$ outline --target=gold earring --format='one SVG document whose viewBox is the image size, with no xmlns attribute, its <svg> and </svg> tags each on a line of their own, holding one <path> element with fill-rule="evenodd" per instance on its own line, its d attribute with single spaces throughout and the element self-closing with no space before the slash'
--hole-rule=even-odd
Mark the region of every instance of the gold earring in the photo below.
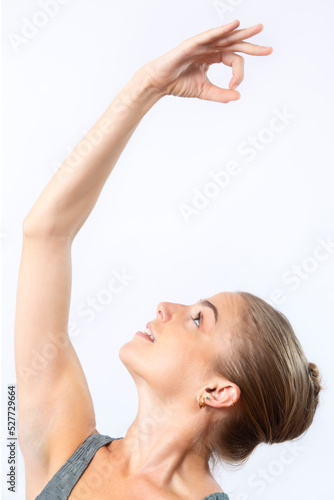
<svg viewBox="0 0 334 500">
<path fill-rule="evenodd" d="M 205 401 L 204 395 L 202 400 L 201 402 L 199 398 L 198 403 L 198 405 L 200 409 L 206 406 Z M 206 398 L 207 399 L 209 399 L 208 395 Z"/>
</svg>

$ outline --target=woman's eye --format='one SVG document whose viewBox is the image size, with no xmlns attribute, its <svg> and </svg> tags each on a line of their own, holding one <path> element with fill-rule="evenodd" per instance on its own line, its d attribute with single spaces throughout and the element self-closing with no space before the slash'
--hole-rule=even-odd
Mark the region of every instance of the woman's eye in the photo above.
<svg viewBox="0 0 334 500">
<path fill-rule="evenodd" d="M 201 312 L 199 312 L 196 318 L 192 318 L 195 323 L 198 327 L 200 326 Z M 196 323 L 198 320 L 198 324 Z"/>
</svg>

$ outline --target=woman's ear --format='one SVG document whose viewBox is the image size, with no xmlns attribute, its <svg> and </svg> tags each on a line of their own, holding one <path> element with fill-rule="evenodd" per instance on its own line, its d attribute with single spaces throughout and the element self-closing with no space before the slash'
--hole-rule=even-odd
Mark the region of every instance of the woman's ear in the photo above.
<svg viewBox="0 0 334 500">
<path fill-rule="evenodd" d="M 239 387 L 235 384 L 227 380 L 222 383 L 217 384 L 215 389 L 207 388 L 205 392 L 204 399 L 206 405 L 217 408 L 226 408 L 232 406 L 239 400 L 241 392 Z M 210 399 L 205 399 L 208 397 Z"/>
</svg>

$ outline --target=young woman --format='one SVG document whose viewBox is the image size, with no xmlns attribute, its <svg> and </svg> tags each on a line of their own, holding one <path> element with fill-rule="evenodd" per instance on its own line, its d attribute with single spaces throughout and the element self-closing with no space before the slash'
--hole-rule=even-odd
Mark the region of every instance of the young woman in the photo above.
<svg viewBox="0 0 334 500">
<path fill-rule="evenodd" d="M 273 49 L 244 41 L 262 31 L 262 24 L 239 30 L 237 21 L 212 29 L 186 40 L 164 55 L 144 65 L 136 72 L 96 123 L 66 159 L 47 185 L 23 222 L 23 244 L 18 284 L 15 327 L 15 351 L 18 397 L 19 444 L 25 461 L 27 499 L 88 499 L 95 500 L 129 498 L 143 499 L 210 500 L 228 498 L 210 472 L 209 459 L 222 459 L 232 463 L 244 462 L 259 443 L 277 443 L 300 436 L 311 424 L 317 406 L 320 387 L 317 367 L 308 362 L 290 324 L 285 316 L 254 295 L 244 292 L 223 292 L 190 305 L 159 303 L 157 316 L 120 349 L 119 356 L 134 379 L 138 392 L 138 414 L 124 437 L 113 438 L 98 433 L 90 392 L 78 358 L 68 335 L 68 321 L 71 285 L 71 247 L 73 240 L 92 210 L 106 181 L 124 148 L 145 113 L 164 95 L 192 97 L 224 103 L 238 99 L 240 95 L 235 89 L 243 79 L 243 58 L 235 52 L 261 56 L 269 55 Z M 228 89 L 219 88 L 209 81 L 206 74 L 210 64 L 221 62 L 231 67 L 233 75 Z M 158 424 L 147 432 L 144 424 L 151 417 Z M 39 369 L 34 365 L 38 356 Z"/>
</svg>

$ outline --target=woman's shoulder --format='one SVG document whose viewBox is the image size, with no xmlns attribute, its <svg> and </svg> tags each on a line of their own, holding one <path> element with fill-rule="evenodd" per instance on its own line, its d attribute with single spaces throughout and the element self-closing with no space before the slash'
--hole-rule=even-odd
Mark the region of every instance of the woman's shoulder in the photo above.
<svg viewBox="0 0 334 500">
<path fill-rule="evenodd" d="M 207 476 L 202 478 L 198 477 L 192 481 L 191 489 L 189 492 L 189 498 L 201 498 L 201 500 L 230 500 L 227 494 L 223 492 L 221 487 L 215 479 L 212 474 L 208 474 Z"/>
</svg>

